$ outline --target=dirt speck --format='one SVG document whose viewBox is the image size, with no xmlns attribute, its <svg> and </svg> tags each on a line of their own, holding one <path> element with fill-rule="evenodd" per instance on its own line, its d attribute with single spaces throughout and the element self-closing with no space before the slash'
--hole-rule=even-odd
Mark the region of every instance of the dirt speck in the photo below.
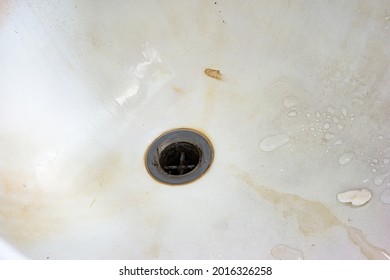
<svg viewBox="0 0 390 280">
<path fill-rule="evenodd" d="M 55 195 L 44 194 L 38 186 L 31 187 L 31 189 L 22 187 L 17 181 L 4 174 L 0 173 L 0 235 L 8 240 L 17 247 L 21 247 L 28 242 L 33 242 L 37 237 L 41 238 L 45 238 L 58 230 L 58 226 L 62 217 L 57 216 L 55 211 L 48 212 L 48 208 L 51 202 L 55 200 Z M 20 175 L 21 178 L 28 180 L 25 176 Z"/>
<path fill-rule="evenodd" d="M 222 75 L 220 71 L 221 70 L 212 69 L 208 68 L 207 67 L 204 71 L 205 74 L 210 77 L 218 80 L 222 80 Z"/>
</svg>

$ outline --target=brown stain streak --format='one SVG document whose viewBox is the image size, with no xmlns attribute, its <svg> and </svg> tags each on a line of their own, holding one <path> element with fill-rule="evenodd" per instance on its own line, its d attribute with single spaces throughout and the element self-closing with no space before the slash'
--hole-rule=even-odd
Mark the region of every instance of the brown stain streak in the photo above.
<svg viewBox="0 0 390 280">
<path fill-rule="evenodd" d="M 1 173 L 0 175 L 0 201 L 0 235 L 12 243 L 17 246 L 22 246 L 28 242 L 36 239 L 37 237 L 44 238 L 56 230 L 56 226 L 58 223 L 58 219 L 53 212 L 48 209 L 49 194 L 45 194 L 39 187 L 33 185 L 32 183 L 25 187 L 18 182 L 21 178 L 14 179 Z M 29 178 L 25 178 L 27 182 Z"/>
<path fill-rule="evenodd" d="M 300 231 L 306 236 L 316 233 L 320 233 L 334 226 L 341 226 L 347 231 L 348 239 L 360 248 L 361 253 L 369 259 L 390 259 L 390 255 L 387 251 L 372 244 L 367 240 L 361 230 L 353 227 L 347 226 L 340 221 L 330 209 L 320 202 L 307 200 L 294 194 L 282 193 L 272 190 L 254 181 L 251 175 L 242 171 L 239 176 L 243 181 L 257 193 L 266 200 L 276 205 L 281 208 L 284 217 L 288 217 L 293 216 L 297 219 Z"/>
<path fill-rule="evenodd" d="M 213 84 L 209 85 L 208 85 L 205 93 L 204 94 L 203 116 L 202 121 L 204 127 L 208 125 L 210 119 L 214 109 L 216 101 L 216 86 Z"/>
<path fill-rule="evenodd" d="M 99 160 L 96 160 L 92 163 L 85 166 L 80 173 L 75 175 L 75 180 L 70 180 L 68 190 L 64 193 L 52 193 L 46 188 L 49 186 L 41 186 L 35 183 L 36 179 L 34 174 L 27 174 L 10 170 L 0 170 L 0 236 L 6 239 L 12 244 L 19 248 L 23 252 L 23 248 L 30 246 L 37 243 L 68 230 L 69 221 L 74 213 L 70 211 L 65 210 L 68 205 L 75 206 L 74 201 L 88 197 L 92 195 L 101 194 L 105 194 L 112 182 L 116 180 L 123 164 L 123 156 L 119 153 L 110 151 L 99 156 Z M 98 198 L 93 198 L 92 202 L 88 205 L 90 209 L 95 203 Z M 73 188 L 78 191 L 74 193 Z"/>
<path fill-rule="evenodd" d="M 183 94 L 184 93 L 182 88 L 175 86 L 172 87 L 172 88 L 175 92 L 179 94 Z"/>
<path fill-rule="evenodd" d="M 319 202 L 307 200 L 294 194 L 282 193 L 272 190 L 256 183 L 251 179 L 249 174 L 244 174 L 240 176 L 247 185 L 251 187 L 266 200 L 278 206 L 282 210 L 284 218 L 292 216 L 297 219 L 300 231 L 306 236 L 312 235 L 319 232 L 322 232 L 336 225 L 341 225 L 341 223 L 333 213 L 323 204 Z"/>
<path fill-rule="evenodd" d="M 0 26 L 1 26 L 8 15 L 9 15 L 11 7 L 11 1 L 7 0 L 1 0 L 0 3 Z"/>
</svg>

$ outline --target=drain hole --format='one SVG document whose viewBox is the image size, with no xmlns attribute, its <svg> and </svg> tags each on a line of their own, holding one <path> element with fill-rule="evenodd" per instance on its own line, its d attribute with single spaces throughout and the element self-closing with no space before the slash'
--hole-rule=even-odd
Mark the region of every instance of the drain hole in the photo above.
<svg viewBox="0 0 390 280">
<path fill-rule="evenodd" d="M 198 148 L 194 145 L 190 143 L 184 142 L 178 142 L 168 145 L 161 153 L 159 159 L 159 163 L 162 169 L 167 173 L 171 175 L 183 175 L 188 173 L 192 171 L 199 164 L 200 158 L 200 152 Z"/>
<path fill-rule="evenodd" d="M 208 169 L 213 159 L 213 150 L 210 141 L 203 135 L 199 132 L 191 129 L 182 128 L 169 131 L 161 135 L 156 139 L 152 143 L 147 150 L 145 160 L 146 168 L 150 175 L 159 182 L 174 185 L 187 184 L 201 177 Z"/>
</svg>

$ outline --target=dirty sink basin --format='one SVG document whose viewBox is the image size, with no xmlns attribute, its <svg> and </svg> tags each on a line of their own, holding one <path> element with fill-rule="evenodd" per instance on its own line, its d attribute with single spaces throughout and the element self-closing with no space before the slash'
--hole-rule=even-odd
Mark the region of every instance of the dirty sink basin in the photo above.
<svg viewBox="0 0 390 280">
<path fill-rule="evenodd" d="M 388 259 L 390 250 L 390 1 L 172 1 L 0 1 L 0 232 L 3 258 L 23 257 L 34 259 L 366 259 Z M 177 128 L 188 128 L 199 132 L 209 140 L 213 149 L 212 164 L 201 177 L 184 185 L 168 185 L 152 178 L 145 165 L 146 152 L 155 139 L 166 132 Z M 363 191 L 365 196 L 355 203 Z M 355 189 L 353 195 L 344 194 Z"/>
</svg>

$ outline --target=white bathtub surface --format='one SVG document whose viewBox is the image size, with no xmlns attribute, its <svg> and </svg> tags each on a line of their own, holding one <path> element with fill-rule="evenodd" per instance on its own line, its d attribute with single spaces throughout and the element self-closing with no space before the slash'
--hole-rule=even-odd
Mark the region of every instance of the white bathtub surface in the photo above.
<svg viewBox="0 0 390 280">
<path fill-rule="evenodd" d="M 389 259 L 390 253 L 390 1 L 143 1 L 13 1 L 5 0 L 0 2 L 0 236 L 26 257 L 36 259 L 345 259 Z M 183 127 L 197 129 L 209 137 L 216 150 L 213 165 L 202 178 L 188 185 L 173 187 L 159 183 L 150 177 L 144 166 L 144 153 L 155 138 L 166 131 Z M 338 194 L 361 189 L 370 191 L 370 200 L 360 207 L 338 201 Z M 220 76 L 213 76 L 216 72 L 205 73 L 205 69 L 219 70 Z M 1 257 L 15 258 L 4 250 Z"/>
</svg>

